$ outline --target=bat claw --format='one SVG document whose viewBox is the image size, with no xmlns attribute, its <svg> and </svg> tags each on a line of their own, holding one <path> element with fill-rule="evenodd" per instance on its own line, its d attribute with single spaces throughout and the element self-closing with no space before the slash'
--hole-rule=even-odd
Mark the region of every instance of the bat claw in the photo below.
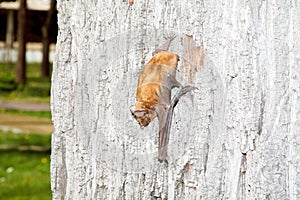
<svg viewBox="0 0 300 200">
<path fill-rule="evenodd" d="M 181 88 L 180 89 L 177 93 L 173 98 L 170 106 L 173 107 L 175 107 L 177 104 L 180 98 L 184 95 L 192 90 L 197 89 L 198 89 L 197 87 L 188 85 L 189 86 L 185 86 Z"/>
<path fill-rule="evenodd" d="M 197 87 L 188 85 L 189 86 L 186 86 L 181 89 L 183 91 L 180 91 L 184 94 L 186 94 L 186 93 L 191 91 L 192 90 L 197 90 L 195 89 L 199 90 L 198 89 Z"/>
<path fill-rule="evenodd" d="M 158 161 L 162 163 L 164 163 L 162 162 L 168 163 L 167 156 L 167 150 L 163 148 L 164 149 L 160 149 L 158 157 Z"/>
<path fill-rule="evenodd" d="M 168 165 L 168 162 L 167 158 L 163 158 L 159 157 L 158 160 L 160 163 L 167 163 Z"/>
</svg>

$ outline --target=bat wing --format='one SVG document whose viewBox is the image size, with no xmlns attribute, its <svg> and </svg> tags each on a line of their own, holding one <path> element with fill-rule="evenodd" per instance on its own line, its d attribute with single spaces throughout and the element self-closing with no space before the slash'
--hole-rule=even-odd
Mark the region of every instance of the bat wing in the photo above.
<svg viewBox="0 0 300 200">
<path fill-rule="evenodd" d="M 175 33 L 174 35 L 170 35 L 167 39 L 168 39 L 167 42 L 153 52 L 152 55 L 154 55 L 162 51 L 168 51 L 169 48 L 172 41 L 176 36 Z"/>
<path fill-rule="evenodd" d="M 161 109 L 159 113 L 162 113 L 158 116 L 159 118 L 159 133 L 158 158 L 160 162 L 166 161 L 167 163 L 167 151 L 169 139 L 170 131 L 170 129 L 172 121 L 173 112 L 175 107 L 179 101 L 180 98 L 185 94 L 194 89 L 196 89 L 196 87 L 190 86 L 186 86 L 184 87 L 179 89 L 179 90 L 175 96 L 173 97 L 171 102 L 169 106 L 165 108 L 159 108 Z"/>
</svg>

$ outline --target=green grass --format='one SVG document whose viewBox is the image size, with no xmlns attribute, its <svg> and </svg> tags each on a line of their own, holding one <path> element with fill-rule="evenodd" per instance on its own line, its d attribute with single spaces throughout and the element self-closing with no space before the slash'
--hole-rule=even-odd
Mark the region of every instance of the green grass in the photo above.
<svg viewBox="0 0 300 200">
<path fill-rule="evenodd" d="M 49 168 L 49 154 L 47 153 L 28 152 L 8 151 L 0 151 L 0 192 L 0 199 L 5 199 L 14 200 L 21 199 L 23 200 L 28 199 L 32 200 L 35 199 L 40 200 L 47 199 L 51 199 L 50 181 Z"/>
<path fill-rule="evenodd" d="M 0 107 L 0 113 L 7 113 L 20 115 L 25 116 L 29 116 L 42 118 L 51 119 L 51 112 L 49 111 L 27 111 L 11 109 L 1 109 Z"/>
<path fill-rule="evenodd" d="M 17 200 L 38 200 L 51 199 L 50 180 L 50 159 L 51 135 L 27 134 L 0 131 L 0 199 Z M 24 102 L 28 101 L 33 102 L 50 102 L 50 77 L 40 77 L 40 63 L 28 63 L 26 71 L 27 81 L 25 85 L 19 85 L 15 83 L 15 63 L 0 63 L 0 101 L 19 101 Z M 18 115 L 25 115 L 51 119 L 51 114 L 47 111 L 22 111 L 7 109 L 0 109 L 0 112 L 10 113 Z M 25 152 L 23 147 L 34 147 L 32 146 L 39 146 L 40 152 L 31 150 L 33 148 L 26 148 Z M 23 148 L 23 152 L 19 150 Z"/>
<path fill-rule="evenodd" d="M 44 135 L 31 133 L 31 134 L 14 133 L 10 132 L 6 132 L 0 131 L 0 145 L 7 145 L 11 147 L 17 147 L 23 145 L 28 145 L 41 146 L 45 148 L 46 149 L 50 150 L 51 146 L 51 135 Z"/>
<path fill-rule="evenodd" d="M 0 199 L 7 199 L 11 200 L 24 199 L 36 200 L 51 199 L 50 180 L 50 151 L 41 152 L 29 151 L 5 150 L 1 149 L 0 152 Z M 46 148 L 50 148 L 50 135 L 24 134 L 14 134 L 9 132 L 5 133 L 0 131 L 0 146 L 4 144 L 13 146 L 26 145 L 35 145 L 42 146 Z"/>
<path fill-rule="evenodd" d="M 50 77 L 40 77 L 40 63 L 27 63 L 26 69 L 26 73 L 27 81 L 25 85 L 17 85 L 15 82 L 15 63 L 0 63 L 0 100 L 4 100 L 9 101 L 13 100 L 16 101 L 22 101 L 45 102 L 50 102 Z"/>
</svg>

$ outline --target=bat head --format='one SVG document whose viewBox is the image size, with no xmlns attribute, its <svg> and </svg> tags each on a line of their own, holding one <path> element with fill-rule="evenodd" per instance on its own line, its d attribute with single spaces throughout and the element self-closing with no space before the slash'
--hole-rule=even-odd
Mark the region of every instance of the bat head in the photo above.
<svg viewBox="0 0 300 200">
<path fill-rule="evenodd" d="M 134 106 L 130 108 L 130 110 L 133 116 L 137 121 L 141 127 L 145 127 L 149 125 L 149 124 L 156 116 L 156 112 L 154 110 L 148 109 L 144 109 L 142 108 L 136 109 L 136 106 Z"/>
</svg>

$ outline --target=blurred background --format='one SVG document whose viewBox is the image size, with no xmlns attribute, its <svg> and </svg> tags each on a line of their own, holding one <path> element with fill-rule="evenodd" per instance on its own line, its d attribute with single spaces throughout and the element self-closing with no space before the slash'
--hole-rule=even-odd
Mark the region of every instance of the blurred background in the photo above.
<svg viewBox="0 0 300 200">
<path fill-rule="evenodd" d="M 55 46 L 58 28 L 57 27 L 57 13 L 55 0 L 0 0 L 0 199 L 51 199 L 50 180 L 50 170 L 51 134 L 53 131 L 53 126 L 51 122 L 50 103 L 50 90 L 52 66 L 52 62 L 54 58 Z"/>
</svg>

